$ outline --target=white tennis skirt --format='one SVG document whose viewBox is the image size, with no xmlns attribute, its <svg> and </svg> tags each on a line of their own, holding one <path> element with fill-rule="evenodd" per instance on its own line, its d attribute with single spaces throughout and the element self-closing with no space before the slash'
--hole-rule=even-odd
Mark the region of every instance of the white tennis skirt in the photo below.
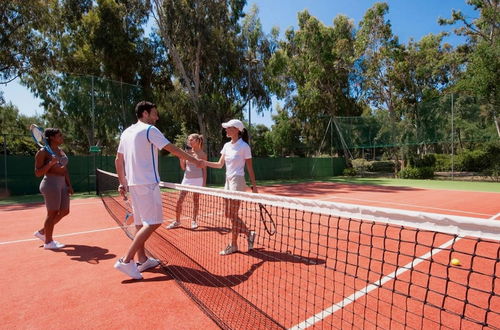
<svg viewBox="0 0 500 330">
<path fill-rule="evenodd" d="M 181 184 L 185 185 L 202 186 L 203 186 L 203 177 L 195 178 L 188 178 L 184 177 L 181 183 Z"/>
</svg>

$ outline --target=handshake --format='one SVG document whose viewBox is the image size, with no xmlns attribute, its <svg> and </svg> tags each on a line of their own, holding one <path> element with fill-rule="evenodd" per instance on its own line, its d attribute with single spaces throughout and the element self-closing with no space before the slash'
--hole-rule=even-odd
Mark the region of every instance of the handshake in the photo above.
<svg viewBox="0 0 500 330">
<path fill-rule="evenodd" d="M 209 166 L 209 163 L 211 163 L 205 160 L 194 157 L 195 161 L 192 162 L 199 168 L 207 168 L 205 167 Z"/>
</svg>

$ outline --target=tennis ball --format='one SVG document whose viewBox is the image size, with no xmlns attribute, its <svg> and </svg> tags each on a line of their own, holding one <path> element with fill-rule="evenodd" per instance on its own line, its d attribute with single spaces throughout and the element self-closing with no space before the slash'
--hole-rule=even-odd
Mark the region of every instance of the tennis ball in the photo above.
<svg viewBox="0 0 500 330">
<path fill-rule="evenodd" d="M 452 258 L 454 259 L 451 259 L 451 264 L 455 266 L 460 266 L 461 264 L 460 260 L 456 258 Z"/>
</svg>

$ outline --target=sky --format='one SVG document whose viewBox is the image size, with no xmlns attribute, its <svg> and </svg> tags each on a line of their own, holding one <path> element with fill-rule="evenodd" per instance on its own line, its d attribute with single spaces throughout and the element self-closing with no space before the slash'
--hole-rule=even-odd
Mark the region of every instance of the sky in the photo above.
<svg viewBox="0 0 500 330">
<path fill-rule="evenodd" d="M 325 25 L 332 26 L 334 18 L 341 13 L 354 20 L 356 28 L 367 10 L 378 1 L 362 0 L 247 0 L 247 10 L 255 3 L 259 9 L 259 15 L 263 28 L 264 33 L 269 33 L 274 26 L 280 27 L 281 37 L 288 27 L 297 28 L 297 12 L 307 9 L 311 15 L 316 17 Z M 424 36 L 430 33 L 436 34 L 443 31 L 452 32 L 453 26 L 440 26 L 437 22 L 438 18 L 450 18 L 452 9 L 462 11 L 465 16 L 471 18 L 476 18 L 478 14 L 472 7 L 467 5 L 464 0 L 388 0 L 389 12 L 386 18 L 390 21 L 394 34 L 398 36 L 401 43 L 407 43 L 410 39 L 419 40 Z M 40 100 L 35 98 L 26 88 L 20 85 L 18 79 L 6 85 L 0 85 L 0 89 L 3 93 L 6 101 L 16 105 L 21 113 L 29 116 L 43 113 L 43 109 L 39 106 Z M 273 108 L 263 114 L 258 114 L 252 108 L 251 124 L 263 124 L 269 127 L 273 124 L 272 115 L 275 111 L 274 107 L 279 102 L 273 98 Z M 460 37 L 452 36 L 445 39 L 444 41 L 454 45 L 464 42 Z M 248 110 L 244 117 L 248 121 Z"/>
</svg>

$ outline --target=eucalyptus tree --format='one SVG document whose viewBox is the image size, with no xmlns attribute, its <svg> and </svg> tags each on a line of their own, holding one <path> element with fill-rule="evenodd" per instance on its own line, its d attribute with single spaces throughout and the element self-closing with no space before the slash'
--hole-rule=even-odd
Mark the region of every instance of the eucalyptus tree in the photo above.
<svg viewBox="0 0 500 330">
<path fill-rule="evenodd" d="M 500 27 L 500 4 L 499 0 L 467 0 L 466 2 L 473 7 L 480 15 L 476 18 L 468 18 L 460 11 L 452 11 L 451 18 L 439 20 L 440 24 L 447 25 L 453 25 L 461 22 L 460 26 L 454 30 L 457 35 L 466 36 L 467 40 L 465 44 L 458 48 L 458 52 L 465 53 L 465 67 L 457 82 L 454 90 L 460 92 L 466 92 L 479 98 L 481 105 L 481 115 L 492 120 L 496 126 L 497 134 L 500 138 L 500 119 L 498 114 L 500 110 L 500 97 L 499 93 L 500 79 L 500 41 L 499 37 Z"/>
<path fill-rule="evenodd" d="M 294 156 L 305 156 L 305 145 L 302 141 L 302 123 L 298 118 L 291 115 L 289 110 L 277 106 L 277 114 L 273 116 L 274 123 L 270 134 L 272 142 L 273 155 L 281 157 Z"/>
<path fill-rule="evenodd" d="M 389 10 L 387 3 L 377 3 L 368 9 L 360 23 L 356 36 L 355 49 L 356 55 L 359 60 L 359 64 L 356 68 L 360 70 L 359 75 L 363 77 L 361 84 L 367 103 L 375 109 L 387 110 L 393 119 L 395 120 L 397 116 L 396 111 L 398 100 L 398 94 L 396 88 L 398 78 L 395 73 L 395 68 L 401 60 L 402 49 L 397 36 L 393 34 L 391 24 L 385 17 Z"/>
<path fill-rule="evenodd" d="M 255 16 L 245 20 L 247 36 L 243 34 L 240 22 L 244 16 L 243 9 L 246 1 L 236 0 L 217 1 L 213 0 L 154 0 L 154 15 L 169 59 L 173 65 L 176 79 L 191 103 L 189 109 L 195 117 L 201 133 L 208 138 L 210 144 L 216 149 L 220 148 L 221 136 L 220 123 L 232 117 L 241 117 L 243 106 L 253 98 L 259 107 L 267 107 L 271 101 L 258 72 L 265 66 L 266 52 L 271 48 L 264 39 L 265 37 L 260 31 L 260 23 Z M 251 66 L 251 76 L 249 79 L 248 69 L 252 62 L 247 60 L 250 54 L 262 64 Z M 216 154 L 213 148 L 209 153 Z M 250 80 L 252 85 L 248 89 Z"/>
<path fill-rule="evenodd" d="M 47 59 L 47 51 L 46 46 L 37 31 L 41 26 L 47 23 L 43 20 L 46 19 L 44 1 L 40 0 L 27 1 L 9 0 L 1 0 L 0 5 L 0 83 L 9 83 L 32 68 L 45 64 Z"/>
<path fill-rule="evenodd" d="M 396 68 L 402 62 L 403 48 L 400 44 L 397 36 L 393 34 L 391 24 L 385 17 L 389 10 L 387 3 L 377 3 L 368 9 L 359 24 L 359 28 L 356 34 L 355 53 L 358 60 L 357 70 L 362 78 L 360 85 L 363 92 L 365 102 L 375 111 L 388 111 L 389 122 L 387 127 L 382 127 L 380 134 L 386 134 L 388 130 L 392 140 L 390 144 L 394 147 L 387 150 L 399 165 L 398 146 L 402 144 L 399 123 L 402 117 L 396 112 L 401 102 L 401 96 L 398 91 L 398 85 L 400 81 Z M 395 171 L 399 170 L 396 165 Z"/>
<path fill-rule="evenodd" d="M 27 133 L 27 128 L 32 123 L 40 124 L 40 118 L 36 117 L 30 117 L 20 114 L 18 108 L 10 103 L 7 104 L 0 101 L 0 153 L 3 157 L 4 154 L 11 155 L 33 155 L 38 150 L 38 146 L 34 143 L 31 137 Z"/>
<path fill-rule="evenodd" d="M 58 126 L 64 129 L 72 149 L 76 152 L 86 152 L 89 146 L 99 142 L 112 146 L 120 129 L 131 123 L 134 103 L 152 95 L 152 82 L 156 76 L 152 64 L 156 61 L 154 40 L 144 37 L 144 27 L 147 21 L 149 12 L 149 0 L 129 0 L 125 1 L 105 0 L 94 1 L 86 0 L 72 1 L 50 0 L 43 3 L 44 9 L 43 24 L 37 26 L 36 34 L 40 37 L 39 44 L 45 45 L 47 60 L 43 65 L 34 66 L 22 76 L 22 80 L 42 102 L 45 112 L 45 120 L 52 126 Z"/>
<path fill-rule="evenodd" d="M 266 71 L 269 81 L 269 85 L 279 98 L 285 98 L 285 108 L 301 122 L 302 130 L 300 138 L 302 142 L 311 146 L 318 146 L 325 133 L 329 120 L 333 116 L 343 116 L 356 115 L 360 113 L 360 109 L 353 94 L 352 86 L 355 79 L 353 74 L 354 60 L 354 28 L 352 22 L 346 16 L 340 15 L 335 18 L 332 26 L 326 26 L 316 18 L 310 15 L 306 10 L 298 14 L 298 30 L 290 29 L 285 32 L 285 40 L 280 43 L 280 48 L 275 53 Z"/>
<path fill-rule="evenodd" d="M 395 85 L 399 101 L 397 108 L 398 117 L 401 128 L 401 143 L 415 145 L 414 151 L 419 154 L 431 151 L 427 148 L 441 141 L 448 141 L 450 130 L 450 113 L 449 108 L 440 107 L 440 99 L 446 87 L 450 85 L 452 77 L 450 71 L 456 65 L 451 45 L 443 43 L 443 37 L 447 34 L 441 33 L 436 35 L 430 34 L 417 41 L 410 40 L 407 45 L 401 47 L 401 57 L 394 69 Z"/>
</svg>

